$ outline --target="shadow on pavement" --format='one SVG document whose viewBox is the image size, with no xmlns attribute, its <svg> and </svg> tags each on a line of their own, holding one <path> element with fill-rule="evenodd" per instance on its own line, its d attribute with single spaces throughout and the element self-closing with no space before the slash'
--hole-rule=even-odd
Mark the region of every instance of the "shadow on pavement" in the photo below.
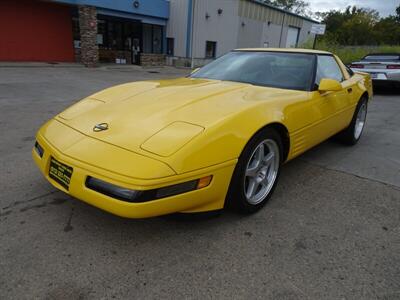
<svg viewBox="0 0 400 300">
<path fill-rule="evenodd" d="M 375 94 L 380 95 L 394 95 L 392 96 L 399 95 L 400 97 L 400 83 L 398 86 L 394 86 L 381 84 L 377 85 L 378 84 L 374 84 L 373 89 Z"/>
</svg>

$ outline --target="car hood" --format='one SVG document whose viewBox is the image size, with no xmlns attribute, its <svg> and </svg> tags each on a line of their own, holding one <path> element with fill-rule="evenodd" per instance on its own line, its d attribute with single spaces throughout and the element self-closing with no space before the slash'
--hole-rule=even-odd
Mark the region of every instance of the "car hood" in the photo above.
<svg viewBox="0 0 400 300">
<path fill-rule="evenodd" d="M 257 87 L 248 84 L 214 80 L 181 78 L 170 80 L 150 81 L 130 83 L 107 89 L 82 100 L 58 115 L 55 119 L 84 134 L 117 146 L 136 152 L 147 151 L 163 156 L 170 156 L 191 140 L 214 124 L 223 120 L 233 114 L 260 101 L 279 99 L 283 96 L 295 95 L 295 91 L 291 91 L 271 88 Z M 104 123 L 109 127 L 105 130 L 95 129 L 95 125 Z"/>
</svg>

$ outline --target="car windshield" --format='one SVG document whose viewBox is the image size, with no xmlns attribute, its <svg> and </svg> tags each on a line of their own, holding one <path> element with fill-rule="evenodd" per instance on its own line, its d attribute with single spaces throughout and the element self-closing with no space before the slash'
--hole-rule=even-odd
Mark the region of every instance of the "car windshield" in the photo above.
<svg viewBox="0 0 400 300">
<path fill-rule="evenodd" d="M 190 76 L 192 78 L 200 78 L 221 80 L 239 82 L 262 86 L 299 90 L 310 90 L 313 77 L 315 56 L 308 54 L 277 52 L 233 51 L 221 57 L 205 66 Z"/>
</svg>

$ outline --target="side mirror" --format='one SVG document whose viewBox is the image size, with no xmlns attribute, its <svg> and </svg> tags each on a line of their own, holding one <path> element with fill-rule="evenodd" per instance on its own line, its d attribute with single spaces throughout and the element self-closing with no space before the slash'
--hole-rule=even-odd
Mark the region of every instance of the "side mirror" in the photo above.
<svg viewBox="0 0 400 300">
<path fill-rule="evenodd" d="M 342 86 L 340 82 L 336 80 L 332 79 L 325 78 L 321 79 L 318 90 L 321 92 L 338 91 L 342 90 Z"/>
<path fill-rule="evenodd" d="M 192 70 L 190 74 L 192 75 L 193 74 L 197 72 L 200 68 L 196 68 Z"/>
</svg>

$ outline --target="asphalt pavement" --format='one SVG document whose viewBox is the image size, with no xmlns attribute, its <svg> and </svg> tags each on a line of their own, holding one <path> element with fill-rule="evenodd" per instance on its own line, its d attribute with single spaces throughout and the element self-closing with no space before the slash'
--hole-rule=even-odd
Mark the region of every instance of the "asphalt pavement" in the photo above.
<svg viewBox="0 0 400 300">
<path fill-rule="evenodd" d="M 178 299 L 182 298 L 201 299 L 400 299 L 400 92 L 393 91 L 377 94 L 370 104 L 366 129 L 360 143 L 354 147 L 347 147 L 330 140 L 318 146 L 283 167 L 279 184 L 270 202 L 259 213 L 246 217 L 224 211 L 220 216 L 206 219 L 180 219 L 163 217 L 141 220 L 122 219 L 80 202 L 53 188 L 40 174 L 30 157 L 35 133 L 44 122 L 76 101 L 98 90 L 120 83 L 145 79 L 183 76 L 188 71 L 171 68 L 149 69 L 134 67 L 105 66 L 95 69 L 60 66 L 15 67 L 11 65 L 0 70 L 0 299 Z"/>
</svg>

